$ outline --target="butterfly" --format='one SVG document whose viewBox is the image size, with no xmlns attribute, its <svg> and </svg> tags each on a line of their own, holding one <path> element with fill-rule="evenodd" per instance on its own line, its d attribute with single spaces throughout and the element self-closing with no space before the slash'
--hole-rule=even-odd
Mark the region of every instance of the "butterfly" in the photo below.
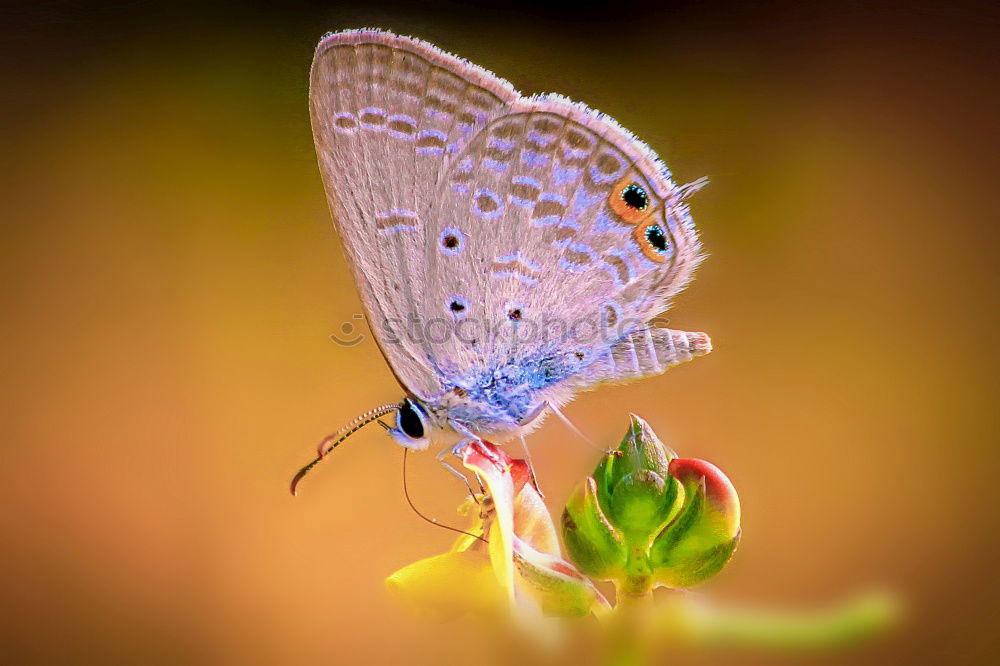
<svg viewBox="0 0 1000 666">
<path fill-rule="evenodd" d="M 483 439 L 498 443 L 526 435 L 581 391 L 653 375 L 712 350 L 708 335 L 659 327 L 652 321 L 688 282 L 703 255 L 685 198 L 705 182 L 678 187 L 653 151 L 610 117 L 556 94 L 524 96 L 491 72 L 418 39 L 368 29 L 329 33 L 318 44 L 312 66 L 309 100 L 316 151 L 330 210 L 344 247 L 373 335 L 406 396 L 400 401 L 366 412 L 320 444 L 317 458 L 296 475 L 292 487 L 333 448 L 364 425 L 395 411 L 395 426 L 383 424 L 397 444 L 416 450 Z"/>
</svg>

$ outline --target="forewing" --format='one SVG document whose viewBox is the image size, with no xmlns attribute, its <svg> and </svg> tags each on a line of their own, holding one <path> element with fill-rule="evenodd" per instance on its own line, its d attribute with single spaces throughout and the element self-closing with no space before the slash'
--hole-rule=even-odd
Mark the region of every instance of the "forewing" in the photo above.
<svg viewBox="0 0 1000 666">
<path fill-rule="evenodd" d="M 429 363 L 423 327 L 426 275 L 427 217 L 443 174 L 473 136 L 494 118 L 506 112 L 518 95 L 509 84 L 488 72 L 419 41 L 379 31 L 366 30 L 330 34 L 318 45 L 311 72 L 310 107 L 316 150 L 333 218 L 346 250 L 372 330 L 393 371 L 404 387 L 422 399 L 438 393 L 441 381 Z"/>
</svg>

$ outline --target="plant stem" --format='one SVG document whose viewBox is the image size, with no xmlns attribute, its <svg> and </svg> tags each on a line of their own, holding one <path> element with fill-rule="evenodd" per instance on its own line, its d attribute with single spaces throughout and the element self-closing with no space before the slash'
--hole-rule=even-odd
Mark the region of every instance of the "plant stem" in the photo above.
<svg viewBox="0 0 1000 666">
<path fill-rule="evenodd" d="M 628 576 L 616 589 L 616 602 L 609 634 L 609 645 L 608 666 L 642 666 L 650 661 L 650 643 L 647 636 L 647 627 L 653 600 L 651 578 L 647 576 Z"/>
</svg>

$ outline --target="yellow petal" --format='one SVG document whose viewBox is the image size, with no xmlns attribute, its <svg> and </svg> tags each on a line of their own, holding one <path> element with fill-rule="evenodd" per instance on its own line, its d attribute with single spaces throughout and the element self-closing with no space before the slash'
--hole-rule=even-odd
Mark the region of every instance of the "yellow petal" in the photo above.
<svg viewBox="0 0 1000 666">
<path fill-rule="evenodd" d="M 388 577 L 385 582 L 388 591 L 418 614 L 443 619 L 458 616 L 468 612 L 476 614 L 497 615 L 503 606 L 504 595 L 494 576 L 488 555 L 480 550 L 468 550 L 460 552 L 450 552 L 417 561 L 400 569 Z"/>
</svg>

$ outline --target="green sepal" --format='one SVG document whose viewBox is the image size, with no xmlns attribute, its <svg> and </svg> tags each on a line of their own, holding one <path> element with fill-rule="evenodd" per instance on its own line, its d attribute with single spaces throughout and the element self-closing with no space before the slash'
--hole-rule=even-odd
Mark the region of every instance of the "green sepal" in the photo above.
<svg viewBox="0 0 1000 666">
<path fill-rule="evenodd" d="M 627 474 L 641 470 L 653 471 L 661 477 L 666 478 L 669 474 L 668 470 L 671 457 L 662 443 L 647 422 L 634 414 L 630 414 L 630 424 L 625 436 L 619 446 L 616 466 L 617 476 L 612 480 L 616 483 Z"/>
<path fill-rule="evenodd" d="M 735 552 L 740 536 L 738 525 L 733 533 L 730 521 L 707 501 L 705 477 L 689 478 L 684 484 L 685 503 L 679 514 L 654 540 L 650 549 L 650 557 L 657 583 L 668 587 L 681 588 L 693 586 L 705 581 L 722 569 Z"/>
<path fill-rule="evenodd" d="M 613 524 L 627 534 L 633 542 L 645 544 L 665 525 L 672 516 L 680 487 L 679 483 L 669 475 L 665 478 L 653 471 L 645 469 L 641 469 L 623 476 L 615 487 L 611 499 L 609 517 Z"/>
<path fill-rule="evenodd" d="M 625 564 L 627 553 L 621 532 L 611 524 L 601 507 L 598 497 L 597 484 L 594 478 L 587 477 L 575 490 L 569 499 L 562 515 L 561 530 L 567 554 L 582 572 L 595 579 L 609 580 L 620 576 Z"/>
</svg>

